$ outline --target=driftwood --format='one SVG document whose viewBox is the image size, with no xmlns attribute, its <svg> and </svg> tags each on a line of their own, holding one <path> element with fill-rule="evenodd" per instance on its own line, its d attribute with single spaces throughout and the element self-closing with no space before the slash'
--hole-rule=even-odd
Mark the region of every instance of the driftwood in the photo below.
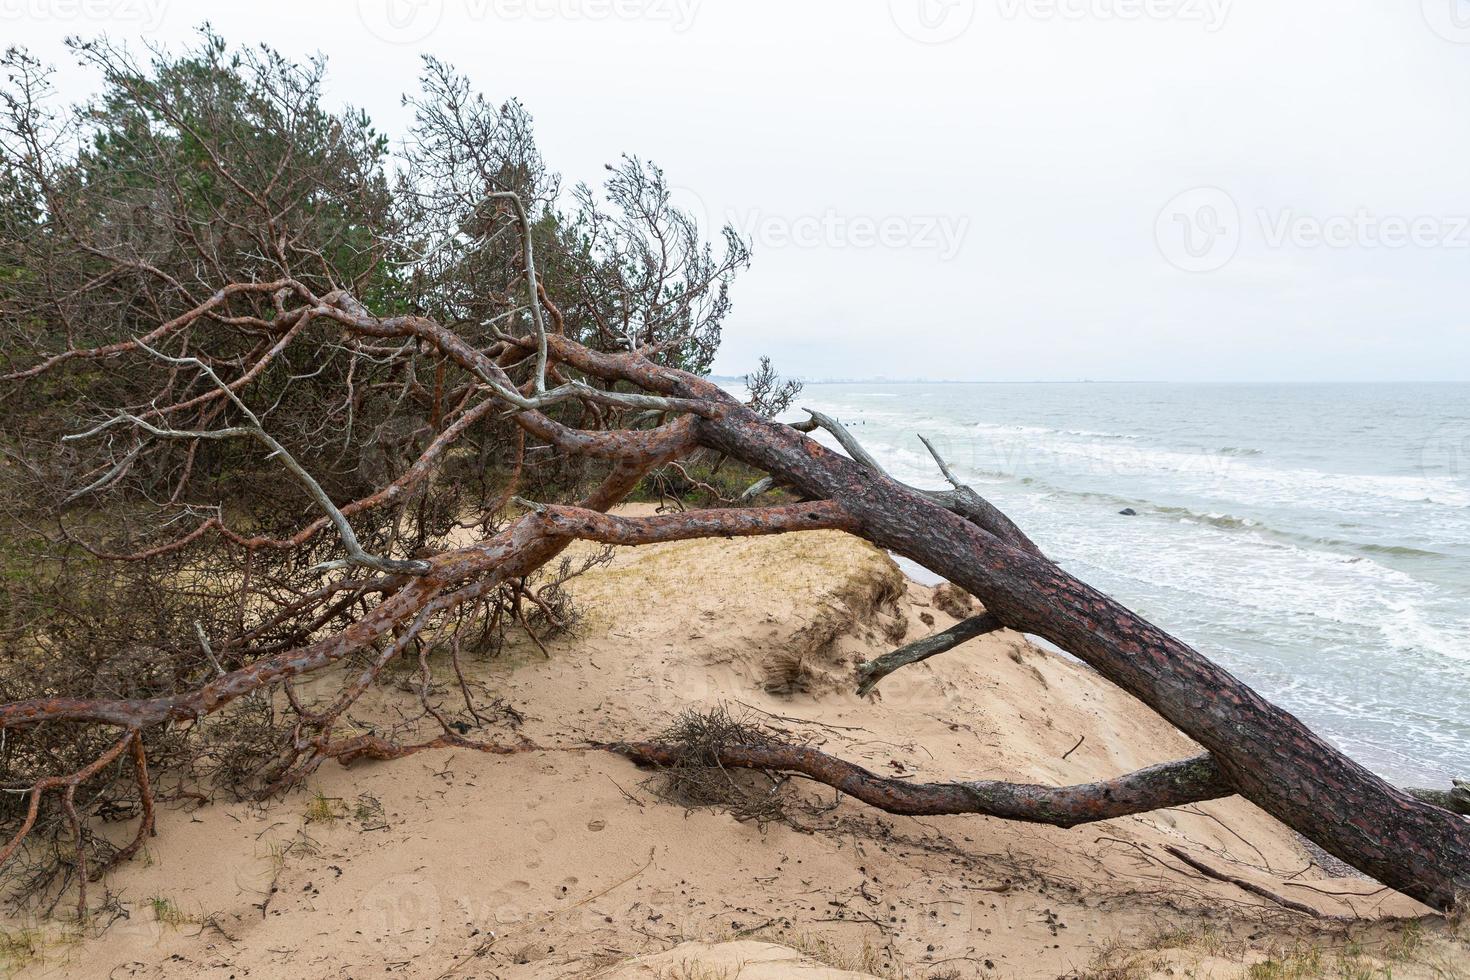
<svg viewBox="0 0 1470 980">
<path fill-rule="evenodd" d="M 1316 918 L 1326 918 L 1321 912 L 1309 905 L 1284 896 L 1256 883 L 1217 869 L 1190 854 L 1178 846 L 1166 844 L 1164 850 L 1206 876 L 1235 886 L 1273 902 L 1285 908 Z"/>
</svg>

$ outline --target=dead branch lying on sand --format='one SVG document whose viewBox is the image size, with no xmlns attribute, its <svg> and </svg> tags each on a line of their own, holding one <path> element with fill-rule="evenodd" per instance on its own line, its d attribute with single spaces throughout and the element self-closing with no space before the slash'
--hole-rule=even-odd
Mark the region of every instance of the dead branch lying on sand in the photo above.
<svg viewBox="0 0 1470 980">
<path fill-rule="evenodd" d="M 1067 828 L 1093 822 L 1234 795 L 1207 756 L 1150 767 L 1109 780 L 1063 787 L 985 780 L 945 783 L 921 783 L 879 776 L 862 767 L 806 746 L 782 744 L 726 744 L 711 745 L 693 754 L 695 763 L 708 767 L 745 768 L 800 773 L 856 799 L 893 814 L 919 816 L 974 814 Z M 604 747 L 639 763 L 667 767 L 691 764 L 689 745 L 662 741 L 620 743 Z"/>
</svg>

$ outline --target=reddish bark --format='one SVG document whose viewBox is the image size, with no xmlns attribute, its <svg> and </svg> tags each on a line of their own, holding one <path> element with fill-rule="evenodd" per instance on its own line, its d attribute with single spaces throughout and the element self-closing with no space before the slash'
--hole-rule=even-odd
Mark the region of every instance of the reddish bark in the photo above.
<svg viewBox="0 0 1470 980">
<path fill-rule="evenodd" d="M 1233 795 L 1235 791 L 1223 780 L 1208 756 L 1146 768 L 1109 780 L 1063 787 L 985 780 L 947 783 L 920 783 L 883 777 L 855 764 L 804 746 L 778 745 L 763 746 L 733 745 L 714 749 L 708 757 L 690 758 L 686 747 L 634 741 L 605 747 L 640 763 L 664 766 L 687 764 L 766 769 L 799 772 L 886 812 L 904 815 L 978 814 L 1063 828 Z"/>
</svg>

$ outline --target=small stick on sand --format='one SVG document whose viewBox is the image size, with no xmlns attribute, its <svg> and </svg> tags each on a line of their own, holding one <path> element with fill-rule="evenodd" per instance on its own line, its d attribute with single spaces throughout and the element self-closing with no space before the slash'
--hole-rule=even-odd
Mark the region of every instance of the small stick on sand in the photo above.
<svg viewBox="0 0 1470 980">
<path fill-rule="evenodd" d="M 1326 914 L 1311 906 L 1283 896 L 1255 883 L 1216 869 L 1191 856 L 1181 848 L 1174 845 L 1163 845 L 1166 851 L 1201 873 L 1216 880 L 1235 885 L 1246 891 L 1269 900 L 1285 908 L 1319 919 L 1344 919 L 1345 917 Z"/>
</svg>

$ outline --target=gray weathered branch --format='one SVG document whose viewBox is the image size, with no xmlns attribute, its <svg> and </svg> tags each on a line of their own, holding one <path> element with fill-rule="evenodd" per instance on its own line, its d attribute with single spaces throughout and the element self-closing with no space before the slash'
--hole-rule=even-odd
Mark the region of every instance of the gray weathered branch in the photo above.
<svg viewBox="0 0 1470 980">
<path fill-rule="evenodd" d="M 776 484 L 774 480 L 770 477 L 765 477 L 756 481 L 742 493 L 739 499 L 739 503 L 746 503 L 756 498 L 774 488 Z"/>
<path fill-rule="evenodd" d="M 866 696 L 884 678 L 901 667 L 917 663 L 948 651 L 969 640 L 1004 628 L 1004 624 L 991 613 L 987 612 L 964 620 L 947 629 L 904 646 L 864 664 L 859 671 L 858 696 Z"/>
<path fill-rule="evenodd" d="M 820 428 L 830 433 L 849 456 L 862 467 L 926 497 L 1007 543 L 1038 556 L 1041 550 L 1006 515 L 957 478 L 930 441 L 920 433 L 920 438 L 953 489 L 947 491 L 922 489 L 898 481 L 881 466 L 846 427 L 832 417 L 810 409 L 803 409 L 810 417 L 808 421 L 792 423 L 794 429 L 807 433 Z"/>
<path fill-rule="evenodd" d="M 524 250 L 525 273 L 531 315 L 537 338 L 537 354 L 534 384 L 534 391 L 538 396 L 546 392 L 546 376 L 548 364 L 548 342 L 537 277 L 532 231 L 527 210 L 519 194 L 511 191 L 488 192 L 487 199 L 509 200 L 517 216 Z"/>
<path fill-rule="evenodd" d="M 349 522 L 319 483 L 264 426 L 261 420 L 210 366 L 197 357 L 174 357 L 158 351 L 140 340 L 135 342 L 139 348 L 159 360 L 173 365 L 195 367 L 212 380 L 245 417 L 247 424 L 212 430 L 181 430 L 161 427 L 130 413 L 122 413 L 84 432 L 63 437 L 65 441 L 75 441 L 91 437 L 119 423 L 130 422 L 158 438 L 181 439 L 222 439 L 250 436 L 268 448 L 270 457 L 277 457 L 326 513 L 336 529 L 349 557 L 317 566 L 320 571 L 355 565 L 390 573 L 422 575 L 431 568 L 429 562 L 396 560 L 368 554 L 362 547 Z"/>
<path fill-rule="evenodd" d="M 810 432 L 817 428 L 825 430 L 835 438 L 850 458 L 865 468 L 878 475 L 893 479 L 867 451 L 845 426 L 829 416 L 815 410 L 803 408 L 811 418 L 806 422 L 793 423 L 791 427 L 804 432 Z"/>
</svg>

